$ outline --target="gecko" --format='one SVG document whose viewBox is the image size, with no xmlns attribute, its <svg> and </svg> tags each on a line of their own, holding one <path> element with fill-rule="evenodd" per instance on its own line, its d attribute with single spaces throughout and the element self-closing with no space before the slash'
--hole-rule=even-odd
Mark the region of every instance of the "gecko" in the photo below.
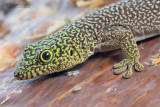
<svg viewBox="0 0 160 107">
<path fill-rule="evenodd" d="M 136 42 L 147 39 L 160 34 L 160 0 L 123 0 L 98 9 L 89 13 L 81 19 L 77 20 L 66 25 L 58 31 L 34 43 L 30 44 L 24 49 L 23 56 L 19 64 L 14 72 L 14 77 L 19 80 L 25 80 L 47 75 L 52 73 L 59 72 L 69 69 L 85 61 L 96 52 L 100 52 L 109 51 L 117 49 L 121 49 L 125 57 L 122 61 L 112 66 L 116 69 L 112 72 L 115 74 L 121 74 L 123 71 L 122 77 L 127 79 L 131 77 L 133 73 L 132 67 L 137 71 L 142 71 L 145 67 L 139 62 L 140 54 Z"/>
</svg>

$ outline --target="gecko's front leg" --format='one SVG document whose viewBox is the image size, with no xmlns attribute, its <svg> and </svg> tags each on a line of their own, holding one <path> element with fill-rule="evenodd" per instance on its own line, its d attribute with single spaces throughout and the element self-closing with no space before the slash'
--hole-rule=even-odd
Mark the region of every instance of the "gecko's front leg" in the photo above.
<svg viewBox="0 0 160 107">
<path fill-rule="evenodd" d="M 122 30 L 120 31 L 112 31 L 112 35 L 113 34 L 117 37 L 119 38 L 119 44 L 125 56 L 125 59 L 124 59 L 120 62 L 114 65 L 115 70 L 114 73 L 115 74 L 119 74 L 123 72 L 124 71 L 125 71 L 123 75 L 123 78 L 127 78 L 126 79 L 131 77 L 133 72 L 132 73 L 132 69 L 133 65 L 136 70 L 137 71 L 141 71 L 145 68 L 143 66 L 139 61 L 140 56 L 137 45 L 133 36 L 133 33 L 129 30 Z"/>
</svg>

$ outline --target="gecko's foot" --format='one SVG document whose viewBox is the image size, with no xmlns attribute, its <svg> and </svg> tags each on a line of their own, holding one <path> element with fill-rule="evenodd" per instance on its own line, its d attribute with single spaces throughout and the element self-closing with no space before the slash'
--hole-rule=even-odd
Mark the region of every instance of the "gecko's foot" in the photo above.
<svg viewBox="0 0 160 107">
<path fill-rule="evenodd" d="M 126 79 L 130 78 L 131 77 L 133 72 L 132 71 L 132 67 L 134 66 L 137 72 L 138 71 L 142 71 L 144 68 L 142 64 L 138 61 L 135 61 L 131 59 L 125 59 L 120 62 L 114 65 L 115 71 L 114 69 L 114 74 L 118 74 L 117 75 L 123 72 L 124 71 L 125 71 L 122 77 Z"/>
</svg>

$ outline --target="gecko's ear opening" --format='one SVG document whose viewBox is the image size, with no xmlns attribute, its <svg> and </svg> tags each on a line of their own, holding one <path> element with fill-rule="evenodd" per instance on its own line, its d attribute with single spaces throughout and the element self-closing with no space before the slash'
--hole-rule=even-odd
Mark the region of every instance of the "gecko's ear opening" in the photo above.
<svg viewBox="0 0 160 107">
<path fill-rule="evenodd" d="M 73 56 L 73 50 L 70 50 L 70 56 Z"/>
</svg>

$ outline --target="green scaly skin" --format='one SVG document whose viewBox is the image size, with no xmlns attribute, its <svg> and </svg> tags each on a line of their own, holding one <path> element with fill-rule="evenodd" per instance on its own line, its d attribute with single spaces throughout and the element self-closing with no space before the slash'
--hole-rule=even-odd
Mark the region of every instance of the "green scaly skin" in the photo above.
<svg viewBox="0 0 160 107">
<path fill-rule="evenodd" d="M 117 49 L 121 48 L 126 58 L 119 63 L 114 65 L 115 70 L 113 74 L 119 74 L 125 71 L 123 75 L 124 78 L 130 78 L 132 74 L 132 69 L 133 65 L 137 71 L 143 71 L 143 65 L 139 61 L 140 55 L 137 46 L 136 41 L 144 40 L 145 39 L 160 34 L 160 0 L 125 0 L 127 1 L 120 2 L 116 4 L 110 5 L 90 13 L 83 18 L 67 25 L 54 34 L 46 37 L 36 43 L 27 46 L 24 51 L 24 55 L 19 65 L 15 71 L 14 76 L 18 79 L 22 80 L 34 78 L 45 75 L 66 70 L 73 67 L 78 64 L 83 62 L 96 52 L 108 51 Z"/>
</svg>

